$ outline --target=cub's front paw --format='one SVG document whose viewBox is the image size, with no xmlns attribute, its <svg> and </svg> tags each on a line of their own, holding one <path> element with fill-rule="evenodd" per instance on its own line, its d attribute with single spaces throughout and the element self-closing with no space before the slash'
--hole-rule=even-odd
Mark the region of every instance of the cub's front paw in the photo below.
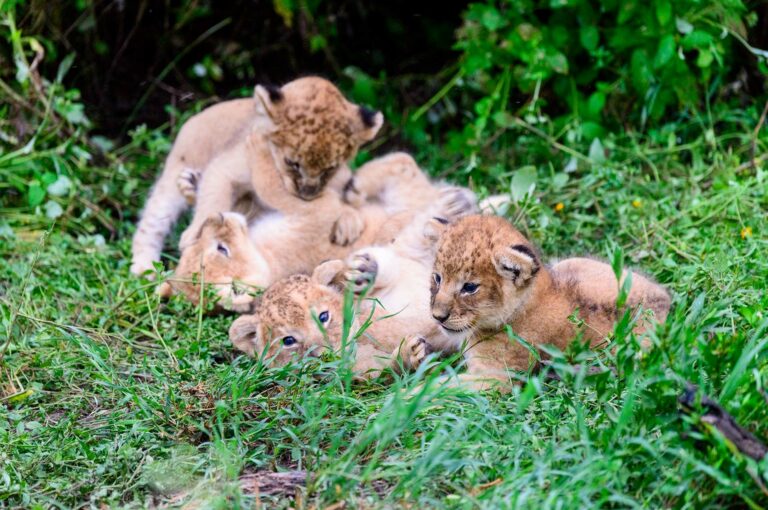
<svg viewBox="0 0 768 510">
<path fill-rule="evenodd" d="M 359 190 L 356 186 L 354 177 L 352 176 L 344 187 L 343 192 L 343 201 L 356 208 L 359 208 L 364 205 L 368 198 L 366 194 Z"/>
<path fill-rule="evenodd" d="M 400 353 L 403 363 L 406 368 L 413 369 L 417 368 L 422 363 L 426 357 L 434 351 L 431 345 L 423 336 L 416 335 L 406 339 L 400 347 Z"/>
<path fill-rule="evenodd" d="M 364 252 L 358 252 L 351 256 L 345 272 L 345 279 L 349 282 L 354 293 L 359 294 L 366 290 L 375 281 L 378 270 L 378 264 L 375 259 L 371 254 Z"/>
<path fill-rule="evenodd" d="M 346 246 L 355 242 L 360 236 L 365 226 L 363 218 L 357 211 L 352 210 L 348 210 L 343 212 L 334 224 L 331 235 L 331 242 L 337 245 Z"/>
<path fill-rule="evenodd" d="M 477 210 L 477 203 L 475 195 L 469 190 L 465 188 L 450 186 L 440 190 L 440 195 L 439 202 L 442 213 L 447 220 L 453 220 L 463 216 L 475 213 Z"/>
<path fill-rule="evenodd" d="M 195 204 L 198 185 L 201 173 L 198 169 L 188 167 L 184 167 L 177 180 L 177 186 L 183 197 L 184 197 L 188 204 L 193 205 Z"/>
</svg>

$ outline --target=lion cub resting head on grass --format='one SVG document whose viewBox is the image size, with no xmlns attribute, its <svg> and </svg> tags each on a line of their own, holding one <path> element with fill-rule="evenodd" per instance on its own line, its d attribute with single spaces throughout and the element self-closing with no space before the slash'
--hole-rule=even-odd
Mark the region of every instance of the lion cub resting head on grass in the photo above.
<svg viewBox="0 0 768 510">
<path fill-rule="evenodd" d="M 256 203 L 253 211 L 272 209 L 288 213 L 303 206 L 302 202 L 319 199 L 328 185 L 340 193 L 351 176 L 347 163 L 355 156 L 360 145 L 374 138 L 383 122 L 382 114 L 349 102 L 331 82 L 318 77 L 303 77 L 279 87 L 256 86 L 253 98 L 227 101 L 210 107 L 189 119 L 179 132 L 161 174 L 150 195 L 133 239 L 132 272 L 137 275 L 152 269 L 152 263 L 159 260 L 165 237 L 182 212 L 191 204 L 196 204 L 191 226 L 183 234 L 179 245 L 182 250 L 192 242 L 204 221 L 215 214 L 235 210 L 236 204 Z M 359 221 L 355 221 L 353 211 L 347 211 L 349 226 L 340 224 L 338 239 L 345 242 L 359 235 Z"/>
<path fill-rule="evenodd" d="M 311 276 L 293 275 L 274 284 L 264 293 L 254 315 L 237 318 L 230 330 L 230 338 L 236 347 L 251 355 L 265 355 L 279 365 L 284 365 L 292 358 L 320 352 L 326 348 L 339 349 L 342 344 L 343 303 L 345 283 L 357 294 L 367 293 L 368 299 L 359 301 L 350 335 L 357 338 L 357 353 L 353 370 L 361 377 L 371 377 L 387 366 L 398 367 L 400 358 L 404 367 L 410 369 L 418 366 L 431 349 L 450 350 L 450 340 L 432 320 L 429 314 L 429 280 L 434 254 L 434 241 L 430 239 L 432 214 L 441 214 L 441 221 L 450 221 L 476 210 L 470 191 L 459 188 L 447 188 L 465 199 L 444 192 L 436 203 L 414 219 L 392 242 L 363 248 L 349 256 L 346 263 L 336 259 L 319 265 Z M 359 335 L 360 322 L 371 321 Z"/>
<path fill-rule="evenodd" d="M 562 350 L 577 336 L 578 328 L 569 318 L 575 311 L 584 323 L 583 335 L 593 346 L 601 343 L 612 331 L 621 311 L 616 306 L 620 286 L 627 275 L 626 270 L 619 283 L 610 265 L 587 258 L 572 258 L 563 260 L 550 267 L 544 265 L 535 247 L 505 219 L 494 216 L 469 216 L 445 228 L 438 242 L 431 287 L 431 314 L 440 327 L 459 345 L 466 340 L 467 373 L 461 376 L 473 386 L 481 389 L 498 382 L 509 383 L 506 369 L 525 370 L 529 368 L 529 351 L 506 335 L 504 326 L 509 325 L 514 333 L 534 346 L 553 345 Z M 664 322 L 670 309 L 670 297 L 663 287 L 633 271 L 630 290 L 625 306 L 632 308 L 641 307 L 652 312 L 654 320 Z M 641 317 L 633 331 L 643 333 L 650 324 L 646 317 Z"/>
</svg>

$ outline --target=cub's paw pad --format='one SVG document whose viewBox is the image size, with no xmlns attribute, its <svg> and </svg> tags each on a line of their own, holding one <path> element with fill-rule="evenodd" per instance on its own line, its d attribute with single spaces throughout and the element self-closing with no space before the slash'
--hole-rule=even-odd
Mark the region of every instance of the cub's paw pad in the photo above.
<svg viewBox="0 0 768 510">
<path fill-rule="evenodd" d="M 353 176 L 347 183 L 344 188 L 343 193 L 343 200 L 354 207 L 358 208 L 364 205 L 368 198 L 366 194 L 359 190 L 355 185 L 355 180 Z"/>
<path fill-rule="evenodd" d="M 248 313 L 253 310 L 255 302 L 255 298 L 249 294 L 240 292 L 239 289 L 232 288 L 231 292 L 222 297 L 219 302 L 219 305 L 225 310 L 237 313 Z"/>
<path fill-rule="evenodd" d="M 361 293 L 371 285 L 375 281 L 378 270 L 378 265 L 375 259 L 368 253 L 363 252 L 352 255 L 345 273 L 345 278 L 351 285 L 353 292 L 357 294 Z"/>
<path fill-rule="evenodd" d="M 177 185 L 179 190 L 189 204 L 193 205 L 195 203 L 197 192 L 200 175 L 199 171 L 193 168 L 185 167 L 181 173 L 177 180 Z"/>
<path fill-rule="evenodd" d="M 444 216 L 451 219 L 474 213 L 476 210 L 476 201 L 473 193 L 466 189 L 455 187 L 449 187 L 440 190 L 440 195 L 439 202 Z"/>
<path fill-rule="evenodd" d="M 434 351 L 430 343 L 422 336 L 417 335 L 407 339 L 401 349 L 401 354 L 404 362 L 412 368 L 416 368 L 423 362 L 426 357 Z"/>
<path fill-rule="evenodd" d="M 331 243 L 341 246 L 346 246 L 355 242 L 360 237 L 365 225 L 361 215 L 355 211 L 344 211 L 336 221 L 333 227 L 331 235 Z"/>
</svg>

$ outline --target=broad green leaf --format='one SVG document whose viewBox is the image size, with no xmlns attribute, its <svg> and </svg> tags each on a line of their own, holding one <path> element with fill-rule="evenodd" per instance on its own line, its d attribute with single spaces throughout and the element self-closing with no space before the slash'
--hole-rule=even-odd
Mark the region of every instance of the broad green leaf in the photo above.
<svg viewBox="0 0 768 510">
<path fill-rule="evenodd" d="M 596 27 L 592 25 L 587 26 L 582 26 L 580 30 L 580 40 L 585 49 L 591 52 L 596 49 L 599 43 L 599 33 Z"/>
<path fill-rule="evenodd" d="M 675 21 L 677 30 L 683 34 L 687 34 L 693 31 L 695 27 L 691 23 L 686 20 L 682 18 L 677 17 Z"/>
<path fill-rule="evenodd" d="M 605 151 L 603 146 L 599 138 L 595 138 L 592 142 L 590 146 L 589 153 L 589 159 L 594 163 L 599 164 L 605 162 Z"/>
<path fill-rule="evenodd" d="M 587 102 L 587 106 L 588 114 L 591 118 L 599 118 L 602 111 L 605 105 L 606 97 L 604 93 L 600 92 L 596 92 L 591 94 Z"/>
<path fill-rule="evenodd" d="M 709 67 L 714 59 L 713 54 L 710 50 L 704 49 L 699 51 L 696 63 L 698 67 L 704 68 Z"/>
<path fill-rule="evenodd" d="M 37 181 L 33 181 L 34 183 L 29 186 L 28 191 L 28 204 L 33 207 L 37 206 L 41 204 L 45 196 L 45 192 L 44 190 Z"/>
<path fill-rule="evenodd" d="M 516 171 L 512 179 L 511 186 L 511 194 L 514 201 L 518 202 L 524 199 L 526 195 L 531 194 L 534 190 L 536 185 L 537 171 L 535 166 L 524 166 Z"/>
<path fill-rule="evenodd" d="M 44 205 L 45 215 L 49 218 L 53 219 L 57 218 L 63 214 L 63 210 L 60 204 L 52 200 L 48 200 Z"/>
<path fill-rule="evenodd" d="M 548 56 L 547 61 L 548 64 L 551 69 L 560 74 L 567 74 L 569 69 L 568 61 L 565 55 L 559 52 L 553 52 Z"/>
<path fill-rule="evenodd" d="M 666 26 L 671 20 L 672 16 L 672 6 L 670 0 L 657 0 L 656 5 L 656 17 L 659 23 L 662 27 Z"/>
<path fill-rule="evenodd" d="M 676 48 L 675 37 L 671 33 L 661 38 L 654 60 L 654 68 L 659 69 L 669 62 L 672 57 L 674 56 Z"/>
<path fill-rule="evenodd" d="M 506 22 L 503 16 L 499 12 L 496 8 L 492 7 L 487 7 L 483 13 L 482 18 L 482 23 L 488 30 L 495 31 L 502 27 Z"/>
<path fill-rule="evenodd" d="M 632 84 L 635 89 L 642 94 L 646 92 L 653 80 L 653 76 L 651 68 L 648 61 L 647 53 L 641 49 L 636 49 L 633 53 L 631 59 L 631 72 Z"/>
<path fill-rule="evenodd" d="M 71 182 L 69 178 L 63 175 L 61 175 L 52 183 L 47 187 L 47 191 L 50 195 L 55 196 L 61 196 L 65 195 L 70 190 Z"/>
</svg>

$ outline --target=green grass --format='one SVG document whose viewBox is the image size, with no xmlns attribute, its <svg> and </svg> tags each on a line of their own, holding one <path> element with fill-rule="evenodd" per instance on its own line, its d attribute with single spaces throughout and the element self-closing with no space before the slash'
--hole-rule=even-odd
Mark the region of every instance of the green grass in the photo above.
<svg viewBox="0 0 768 510">
<path fill-rule="evenodd" d="M 168 138 L 160 131 L 139 131 L 133 144 L 107 155 L 107 163 L 88 162 L 64 143 L 55 150 L 5 156 L 0 167 L 2 177 L 20 167 L 42 168 L 54 160 L 76 183 L 61 201 L 65 212 L 54 224 L 22 201 L 4 202 L 0 262 L 0 506 L 14 508 L 144 507 L 169 501 L 176 506 L 192 500 L 209 507 L 251 506 L 257 497 L 240 490 L 239 476 L 256 471 L 306 470 L 309 483 L 298 499 L 260 495 L 264 508 L 322 508 L 344 499 L 349 507 L 498 508 L 674 507 L 679 508 L 768 507 L 768 459 L 758 463 L 734 451 L 717 433 L 678 409 L 677 400 L 688 380 L 719 401 L 743 425 L 765 441 L 768 436 L 768 236 L 768 172 L 748 166 L 745 143 L 710 145 L 699 139 L 683 149 L 622 141 L 607 161 L 561 176 L 555 164 L 539 164 L 534 196 L 512 206 L 508 215 L 552 257 L 591 253 L 608 259 L 619 249 L 629 263 L 669 286 L 675 297 L 674 313 L 653 337 L 654 349 L 641 357 L 635 339 L 617 329 L 614 354 L 578 348 L 554 357 L 562 382 L 535 375 L 511 395 L 465 393 L 441 387 L 436 380 L 445 363 L 426 374 L 426 385 L 418 386 L 422 374 L 349 386 L 339 358 L 274 369 L 234 353 L 226 335 L 232 317 L 201 315 L 195 307 L 177 298 L 163 305 L 153 294 L 154 284 L 128 277 L 130 227 L 146 192 L 146 184 L 168 147 Z M 612 367 L 618 375 L 569 373 L 566 364 Z M 496 188 L 506 189 L 514 173 L 497 180 Z"/>
</svg>

